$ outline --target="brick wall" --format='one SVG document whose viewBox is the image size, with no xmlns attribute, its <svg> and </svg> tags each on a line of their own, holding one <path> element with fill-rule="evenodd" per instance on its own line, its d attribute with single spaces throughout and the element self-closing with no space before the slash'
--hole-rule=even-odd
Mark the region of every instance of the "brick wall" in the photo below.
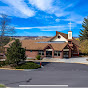
<svg viewBox="0 0 88 88">
<path fill-rule="evenodd" d="M 28 50 L 27 52 L 26 50 L 26 56 L 32 58 L 36 58 L 37 54 L 38 56 L 38 51 L 32 51 Z"/>
<path fill-rule="evenodd" d="M 73 47 L 74 51 L 73 49 L 73 56 L 79 56 L 79 47 L 75 45 Z"/>
<path fill-rule="evenodd" d="M 60 53 L 60 57 L 62 60 L 63 56 L 63 51 L 61 51 Z"/>
</svg>

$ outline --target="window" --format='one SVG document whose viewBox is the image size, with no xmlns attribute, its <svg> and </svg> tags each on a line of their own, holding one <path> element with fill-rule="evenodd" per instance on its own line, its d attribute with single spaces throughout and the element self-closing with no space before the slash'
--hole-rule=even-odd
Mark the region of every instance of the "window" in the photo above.
<svg viewBox="0 0 88 88">
<path fill-rule="evenodd" d="M 60 52 L 57 52 L 57 55 L 60 56 Z"/>
<path fill-rule="evenodd" d="M 69 37 L 71 37 L 71 33 L 69 33 Z"/>
<path fill-rule="evenodd" d="M 60 51 L 54 51 L 54 56 L 60 56 Z"/>
<path fill-rule="evenodd" d="M 32 50 L 29 51 L 32 52 Z"/>
<path fill-rule="evenodd" d="M 59 39 L 62 37 L 58 36 Z"/>
<path fill-rule="evenodd" d="M 54 56 L 57 56 L 57 51 L 54 51 Z"/>
<path fill-rule="evenodd" d="M 39 51 L 38 54 L 40 55 L 44 55 L 44 51 Z"/>
<path fill-rule="evenodd" d="M 71 41 L 68 41 L 69 44 L 71 44 Z"/>
</svg>

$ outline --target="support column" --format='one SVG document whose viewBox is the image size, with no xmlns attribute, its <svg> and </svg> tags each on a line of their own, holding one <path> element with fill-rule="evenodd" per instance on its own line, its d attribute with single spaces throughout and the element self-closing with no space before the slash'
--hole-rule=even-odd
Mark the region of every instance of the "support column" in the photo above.
<svg viewBox="0 0 88 88">
<path fill-rule="evenodd" d="M 46 50 L 44 50 L 44 57 L 46 57 Z"/>
<path fill-rule="evenodd" d="M 79 55 L 79 50 L 77 46 L 78 57 Z"/>
<path fill-rule="evenodd" d="M 61 51 L 60 53 L 60 57 L 62 60 L 63 56 L 63 51 Z"/>
<path fill-rule="evenodd" d="M 71 58 L 71 49 L 69 49 L 69 58 Z"/>
<path fill-rule="evenodd" d="M 54 50 L 52 50 L 52 58 L 54 58 Z"/>
</svg>

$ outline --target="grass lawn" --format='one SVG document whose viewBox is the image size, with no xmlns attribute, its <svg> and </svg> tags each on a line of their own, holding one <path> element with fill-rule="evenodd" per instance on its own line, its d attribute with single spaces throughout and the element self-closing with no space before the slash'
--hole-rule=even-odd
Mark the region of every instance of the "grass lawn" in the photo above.
<svg viewBox="0 0 88 88">
<path fill-rule="evenodd" d="M 41 68 L 41 66 L 33 62 L 27 62 L 18 66 L 16 66 L 16 69 L 36 69 Z"/>
<path fill-rule="evenodd" d="M 5 85 L 1 84 L 0 83 L 0 87 L 5 87 Z"/>
</svg>

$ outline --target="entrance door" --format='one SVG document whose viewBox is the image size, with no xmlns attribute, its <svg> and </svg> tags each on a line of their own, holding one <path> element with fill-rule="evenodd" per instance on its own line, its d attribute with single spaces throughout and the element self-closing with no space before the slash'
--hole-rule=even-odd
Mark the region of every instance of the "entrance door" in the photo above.
<svg viewBox="0 0 88 88">
<path fill-rule="evenodd" d="M 52 51 L 46 51 L 46 57 L 52 57 Z"/>
<path fill-rule="evenodd" d="M 66 58 L 70 57 L 69 56 L 69 52 L 68 51 L 64 51 L 63 53 L 63 57 Z"/>
</svg>

